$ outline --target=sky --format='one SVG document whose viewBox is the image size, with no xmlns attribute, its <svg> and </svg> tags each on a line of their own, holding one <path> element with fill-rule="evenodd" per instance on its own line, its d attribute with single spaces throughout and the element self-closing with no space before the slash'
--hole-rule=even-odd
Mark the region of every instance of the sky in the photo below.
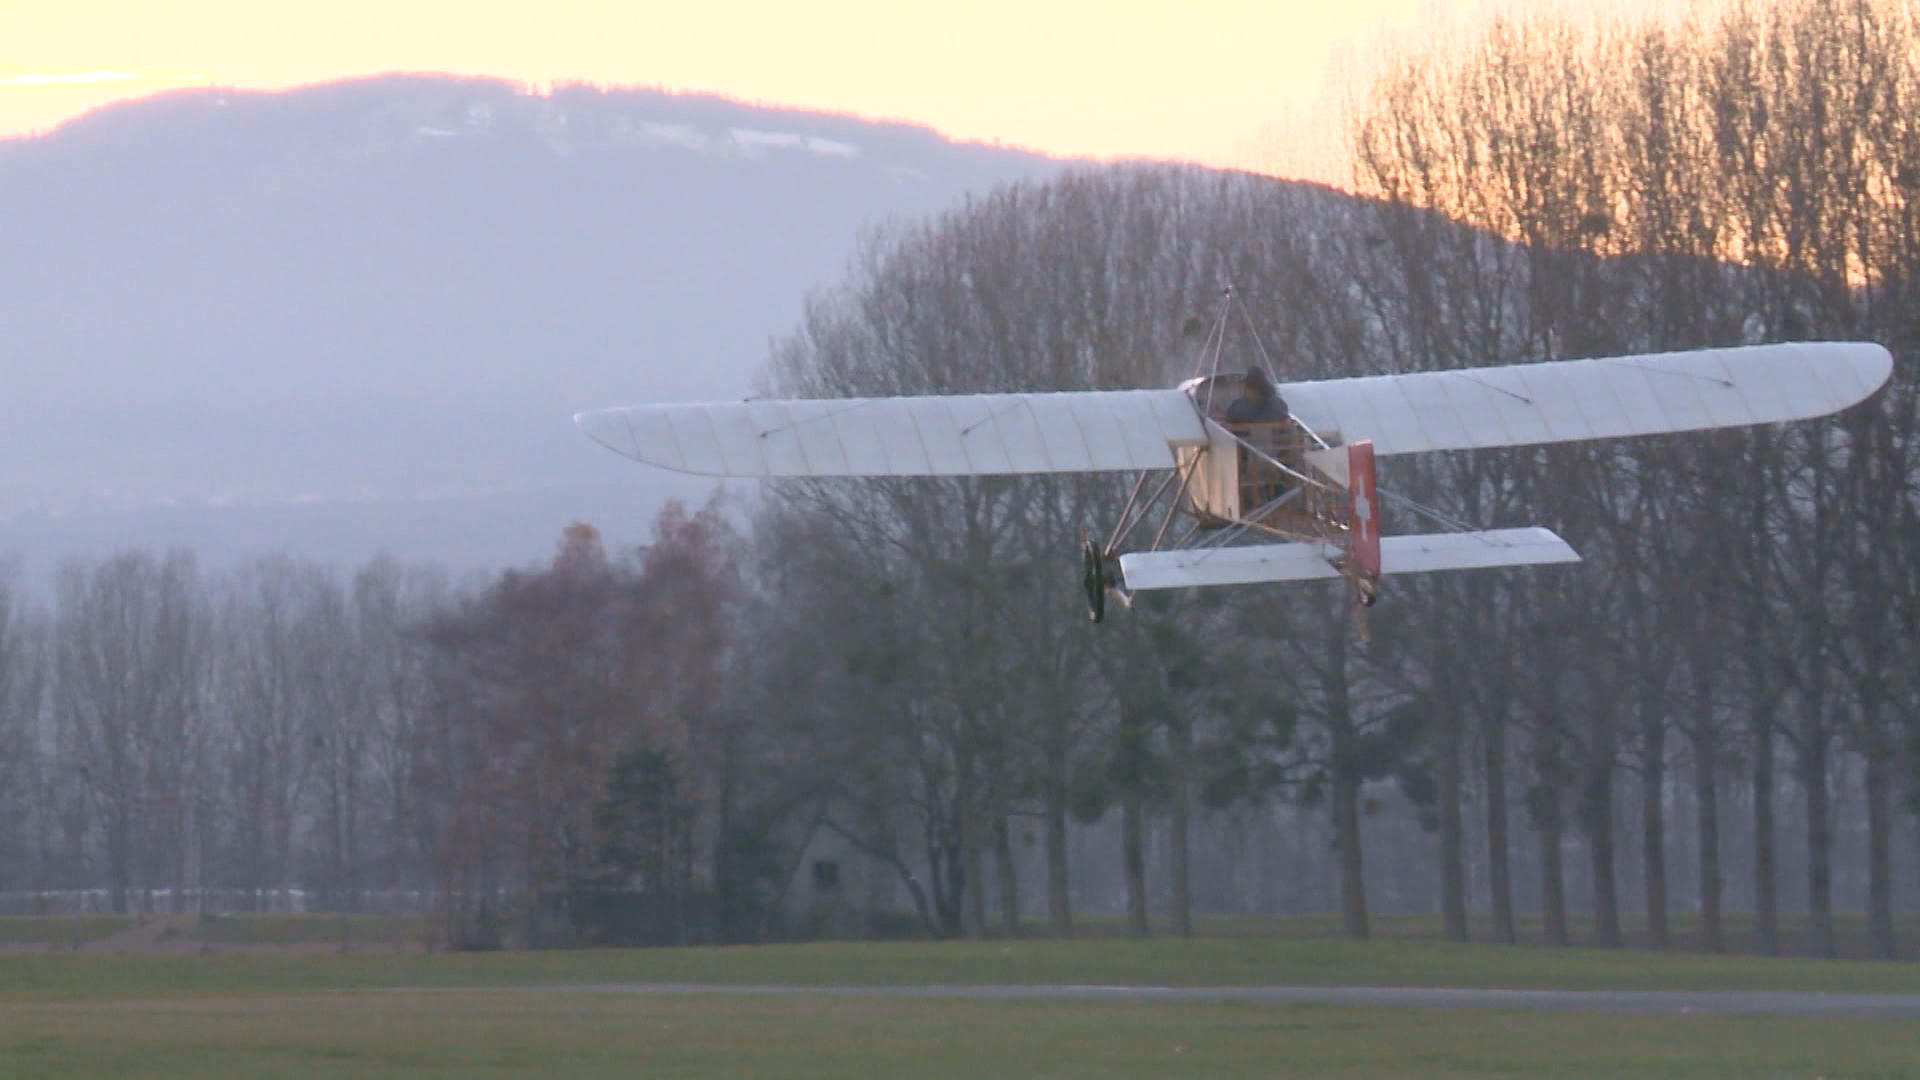
<svg viewBox="0 0 1920 1080">
<path fill-rule="evenodd" d="M 389 71 L 435 71 L 510 78 L 539 89 L 564 80 L 717 93 L 737 99 L 925 123 L 950 136 L 1075 156 L 1165 158 L 1339 180 L 1345 103 L 1387 52 L 1421 46 L 1500 10 L 1525 10 L 1518 0 L 986 0 L 628 0 L 0 0 L 0 136 L 34 133 L 107 102 L 195 85 L 274 89 Z M 1553 0 L 1561 6 L 1613 9 L 1661 5 L 1658 0 Z"/>
</svg>

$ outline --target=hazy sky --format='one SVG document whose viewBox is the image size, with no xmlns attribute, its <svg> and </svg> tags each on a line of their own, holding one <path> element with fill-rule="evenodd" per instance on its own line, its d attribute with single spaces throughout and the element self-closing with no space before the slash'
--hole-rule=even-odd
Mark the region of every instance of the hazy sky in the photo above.
<svg viewBox="0 0 1920 1080">
<path fill-rule="evenodd" d="M 565 79 L 717 92 L 734 98 L 925 122 L 950 135 L 1070 154 L 1165 157 L 1323 175 L 1340 159 L 1337 118 L 1346 93 L 1384 47 L 1415 45 L 1491 11 L 1545 6 L 1493 0 L 1013 0 L 637 0 L 56 0 L 0 0 L 0 135 L 42 130 L 91 107 L 172 87 L 209 84 L 269 88 L 396 70 L 503 76 L 539 85 Z M 1561 0 L 1581 8 L 1672 6 L 1685 0 Z"/>
</svg>

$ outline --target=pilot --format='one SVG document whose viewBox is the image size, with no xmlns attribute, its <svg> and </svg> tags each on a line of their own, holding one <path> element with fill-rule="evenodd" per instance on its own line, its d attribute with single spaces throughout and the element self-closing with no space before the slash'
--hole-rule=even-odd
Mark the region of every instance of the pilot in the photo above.
<svg viewBox="0 0 1920 1080">
<path fill-rule="evenodd" d="M 1226 420 L 1230 423 L 1266 423 L 1283 422 L 1289 419 L 1289 409 L 1265 373 L 1258 368 L 1249 368 L 1241 379 L 1241 394 L 1227 407 Z"/>
<path fill-rule="evenodd" d="M 1286 441 L 1274 425 L 1283 424 L 1291 418 L 1288 407 L 1264 372 L 1256 367 L 1247 370 L 1241 381 L 1241 393 L 1228 407 L 1225 418 L 1230 425 L 1264 425 L 1256 430 L 1238 432 L 1262 453 L 1287 458 L 1285 450 Z M 1240 461 L 1241 497 L 1243 506 L 1248 508 L 1263 505 L 1280 496 L 1288 485 L 1283 474 L 1269 465 L 1256 461 L 1243 450 Z"/>
</svg>

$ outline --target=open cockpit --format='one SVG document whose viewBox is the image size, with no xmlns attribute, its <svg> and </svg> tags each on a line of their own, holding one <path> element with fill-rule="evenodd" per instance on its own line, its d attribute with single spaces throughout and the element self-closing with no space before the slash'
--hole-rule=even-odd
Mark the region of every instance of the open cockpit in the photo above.
<svg viewBox="0 0 1920 1080">
<path fill-rule="evenodd" d="M 1216 529 L 1235 524 L 1254 524 L 1285 533 L 1293 519 L 1312 520 L 1311 505 L 1317 502 L 1318 479 L 1310 452 L 1325 449 L 1336 440 L 1311 430 L 1291 415 L 1275 391 L 1262 419 L 1235 419 L 1254 411 L 1234 406 L 1248 402 L 1244 390 L 1251 377 L 1238 372 L 1192 378 L 1180 386 L 1205 418 L 1208 438 L 1204 445 L 1176 449 L 1177 469 L 1184 478 L 1183 507 L 1203 529 Z"/>
</svg>

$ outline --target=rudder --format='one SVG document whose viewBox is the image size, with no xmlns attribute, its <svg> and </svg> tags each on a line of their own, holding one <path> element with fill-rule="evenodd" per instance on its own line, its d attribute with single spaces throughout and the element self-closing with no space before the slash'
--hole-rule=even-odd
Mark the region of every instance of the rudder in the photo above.
<svg viewBox="0 0 1920 1080">
<path fill-rule="evenodd" d="M 1349 489 L 1349 552 L 1356 571 L 1369 582 L 1378 581 L 1381 571 L 1379 508 L 1375 478 L 1373 445 L 1370 439 L 1348 443 Z"/>
</svg>

